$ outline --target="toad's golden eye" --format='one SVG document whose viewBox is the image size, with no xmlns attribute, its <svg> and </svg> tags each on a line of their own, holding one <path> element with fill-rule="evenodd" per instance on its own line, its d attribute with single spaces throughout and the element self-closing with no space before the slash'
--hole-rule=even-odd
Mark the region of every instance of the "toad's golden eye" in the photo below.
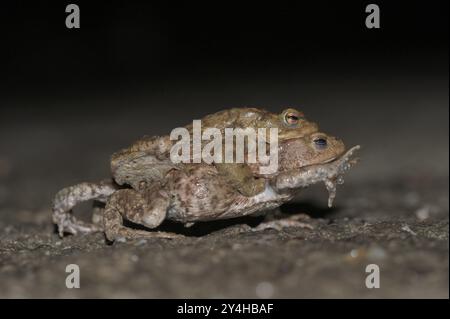
<svg viewBox="0 0 450 319">
<path fill-rule="evenodd" d="M 284 118 L 285 123 L 289 126 L 295 126 L 298 124 L 301 117 L 300 116 L 297 112 L 286 112 Z"/>
<path fill-rule="evenodd" d="M 288 127 L 299 127 L 301 123 L 302 120 L 304 120 L 304 116 L 303 113 L 296 110 L 292 108 L 288 108 L 281 113 L 281 119 L 284 124 Z"/>
<path fill-rule="evenodd" d="M 286 115 L 286 122 L 291 125 L 297 124 L 299 120 L 299 118 L 297 114 L 295 113 L 289 113 L 287 114 Z"/>
</svg>

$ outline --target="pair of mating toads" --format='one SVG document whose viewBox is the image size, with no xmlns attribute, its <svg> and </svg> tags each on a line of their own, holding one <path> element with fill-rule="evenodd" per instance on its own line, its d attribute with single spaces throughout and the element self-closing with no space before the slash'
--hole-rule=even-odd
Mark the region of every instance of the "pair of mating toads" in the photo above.
<svg viewBox="0 0 450 319">
<path fill-rule="evenodd" d="M 63 189 L 56 194 L 53 205 L 53 221 L 57 226 L 60 237 L 66 233 L 73 234 L 103 231 L 108 239 L 151 237 L 174 238 L 181 235 L 166 232 L 138 230 L 124 226 L 123 219 L 139 224 L 151 229 L 157 227 L 166 219 L 177 221 L 189 226 L 198 221 L 207 221 L 245 216 L 277 207 L 290 200 L 303 188 L 319 182 L 324 182 L 329 192 L 328 203 L 331 207 L 336 191 L 336 185 L 343 182 L 342 176 L 357 160 L 351 158 L 358 145 L 346 151 L 342 141 L 319 131 L 317 124 L 306 120 L 302 112 L 289 108 L 278 114 L 255 108 L 233 108 L 205 116 L 202 120 L 202 128 L 218 128 L 222 132 L 227 128 L 278 128 L 278 171 L 270 174 L 261 174 L 260 169 L 261 163 L 199 163 L 191 164 L 182 163 L 174 164 L 170 157 L 170 151 L 175 142 L 168 136 L 144 137 L 125 149 L 113 154 L 111 159 L 112 179 L 96 183 L 83 183 Z M 94 211 L 92 224 L 81 222 L 72 215 L 72 208 L 79 203 L 88 200 L 102 202 L 105 206 Z M 192 124 L 185 127 L 192 134 Z"/>
</svg>

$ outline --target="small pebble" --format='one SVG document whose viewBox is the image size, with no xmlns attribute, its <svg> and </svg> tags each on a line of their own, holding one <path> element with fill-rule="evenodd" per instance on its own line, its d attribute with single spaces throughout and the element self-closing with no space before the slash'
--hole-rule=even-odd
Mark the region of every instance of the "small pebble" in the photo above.
<svg viewBox="0 0 450 319">
<path fill-rule="evenodd" d="M 354 258 L 358 257 L 359 253 L 358 249 L 352 249 L 350 252 L 350 256 Z"/>
<path fill-rule="evenodd" d="M 415 212 L 416 217 L 420 220 L 422 221 L 428 219 L 430 215 L 430 208 L 428 205 L 420 208 Z"/>
<path fill-rule="evenodd" d="M 255 289 L 256 294 L 258 298 L 265 299 L 270 298 L 272 297 L 274 293 L 274 289 L 273 284 L 272 284 L 269 282 L 261 282 L 259 283 L 258 283 Z"/>
<path fill-rule="evenodd" d="M 411 229 L 408 225 L 404 225 L 401 229 L 406 232 L 410 233 L 411 235 L 415 236 L 418 234 L 416 233 L 412 230 Z"/>
</svg>

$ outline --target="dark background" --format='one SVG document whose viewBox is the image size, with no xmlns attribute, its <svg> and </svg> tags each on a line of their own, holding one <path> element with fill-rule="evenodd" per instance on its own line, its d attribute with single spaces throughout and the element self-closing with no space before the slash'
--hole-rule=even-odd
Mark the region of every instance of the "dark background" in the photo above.
<svg viewBox="0 0 450 319">
<path fill-rule="evenodd" d="M 374 1 L 381 10 L 381 29 L 365 28 L 365 8 L 369 1 L 224 2 L 74 1 L 81 9 L 81 29 L 65 28 L 65 6 L 73 1 L 8 1 L 0 4 L 0 296 L 13 297 L 260 297 L 254 290 L 262 281 L 273 286 L 273 297 L 448 297 L 448 166 L 449 161 L 448 78 L 448 1 Z M 135 247 L 131 244 L 105 245 L 102 235 L 58 239 L 50 222 L 52 197 L 63 187 L 86 181 L 95 181 L 110 176 L 109 156 L 143 135 L 167 134 L 174 128 L 223 108 L 255 105 L 278 113 L 288 105 L 303 110 L 308 118 L 318 123 L 323 131 L 342 138 L 347 146 L 361 144 L 361 162 L 346 177 L 346 183 L 338 189 L 334 210 L 326 209 L 326 194 L 321 184 L 303 192 L 299 202 L 284 209 L 291 213 L 305 212 L 313 217 L 314 231 L 296 228 L 282 232 L 260 232 L 229 235 L 227 227 L 208 236 L 193 237 L 179 242 L 157 241 Z M 83 269 L 84 290 L 68 291 L 63 285 L 65 264 L 78 262 Z M 364 265 L 370 262 L 382 263 L 382 289 L 369 291 L 364 287 Z M 203 234 L 220 228 L 217 224 L 196 230 Z M 355 259 L 347 255 L 356 248 L 360 255 Z"/>
<path fill-rule="evenodd" d="M 144 83 L 158 86 L 188 83 L 193 80 L 207 81 L 226 74 L 238 80 L 244 75 L 262 75 L 270 71 L 281 70 L 287 75 L 297 71 L 312 74 L 332 72 L 372 71 L 382 67 L 406 68 L 410 72 L 438 71 L 429 69 L 429 60 L 438 53 L 444 54 L 448 48 L 448 1 L 378 1 L 381 11 L 381 29 L 366 30 L 365 23 L 367 1 L 299 1 L 295 3 L 275 2 L 188 2 L 180 3 L 161 1 L 76 1 L 81 10 L 81 29 L 65 29 L 66 1 L 15 1 L 3 5 L 1 10 L 2 80 L 7 85 L 9 96 L 22 95 L 24 88 L 40 96 L 53 96 L 57 93 L 70 95 L 84 93 L 95 94 L 115 88 L 125 88 Z"/>
</svg>

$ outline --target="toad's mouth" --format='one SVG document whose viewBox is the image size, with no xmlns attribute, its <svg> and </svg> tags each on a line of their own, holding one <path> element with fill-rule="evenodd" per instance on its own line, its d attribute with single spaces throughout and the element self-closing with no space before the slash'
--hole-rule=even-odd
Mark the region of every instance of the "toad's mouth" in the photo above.
<svg viewBox="0 0 450 319">
<path fill-rule="evenodd" d="M 358 162 L 358 158 L 354 158 L 353 156 L 356 151 L 360 149 L 359 144 L 349 149 L 342 155 L 328 161 L 328 162 L 315 165 L 306 166 L 296 171 L 289 171 L 276 177 L 274 187 L 279 190 L 301 188 L 321 182 L 324 182 L 329 194 L 328 201 L 328 206 L 331 207 L 336 194 L 336 186 L 344 182 L 343 177 L 344 173 L 347 171 Z"/>
<path fill-rule="evenodd" d="M 343 154 L 340 156 L 336 156 L 326 160 L 322 162 L 322 164 L 326 164 L 334 161 L 342 156 L 343 156 Z"/>
<path fill-rule="evenodd" d="M 348 162 L 349 161 L 356 161 L 355 164 L 358 160 L 358 158 L 352 158 L 355 152 L 361 148 L 360 145 L 356 145 L 346 151 L 344 151 L 341 155 L 333 157 L 325 162 L 323 163 L 330 163 L 335 161 L 344 160 Z"/>
<path fill-rule="evenodd" d="M 303 166 L 302 169 L 306 169 L 311 166 L 323 165 L 327 164 L 344 159 L 350 160 L 350 157 L 353 156 L 353 155 L 355 151 L 360 149 L 360 145 L 357 145 L 353 147 L 346 151 L 344 150 L 341 154 L 322 161 L 319 163 L 315 164 L 311 164 Z M 356 161 L 359 159 L 353 159 L 352 160 Z"/>
</svg>

